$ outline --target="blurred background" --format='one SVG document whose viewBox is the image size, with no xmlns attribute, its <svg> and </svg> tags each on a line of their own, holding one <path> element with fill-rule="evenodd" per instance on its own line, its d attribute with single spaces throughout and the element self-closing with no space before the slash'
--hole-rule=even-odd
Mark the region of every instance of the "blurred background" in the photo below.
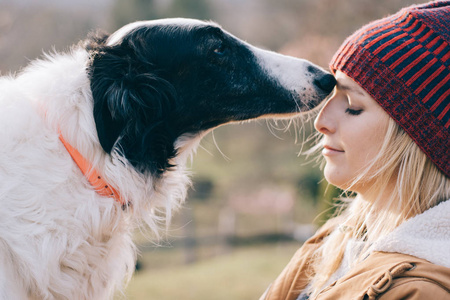
<svg viewBox="0 0 450 300">
<path fill-rule="evenodd" d="M 185 300 L 196 299 L 258 299 L 270 283 L 281 271 L 295 251 L 324 222 L 331 212 L 330 205 L 339 192 L 324 181 L 317 163 L 312 158 L 298 154 L 310 147 L 304 141 L 312 132 L 312 122 L 303 119 L 303 126 L 289 126 L 289 122 L 260 121 L 220 127 L 204 139 L 192 164 L 193 185 L 183 209 L 177 213 L 164 239 L 156 244 L 138 232 L 135 237 L 140 253 L 136 274 L 124 295 L 118 295 L 117 299 Z M 403 6 L 428 1 L 391 0 L 124 0 L 0 0 L 0 75 L 17 72 L 31 60 L 41 56 L 43 52 L 64 51 L 85 37 L 89 31 L 99 28 L 112 32 L 127 23 L 138 20 L 171 17 L 188 17 L 216 21 L 226 30 L 256 46 L 307 59 L 325 68 L 334 53 L 345 38 L 365 23 L 395 12 Z"/>
</svg>

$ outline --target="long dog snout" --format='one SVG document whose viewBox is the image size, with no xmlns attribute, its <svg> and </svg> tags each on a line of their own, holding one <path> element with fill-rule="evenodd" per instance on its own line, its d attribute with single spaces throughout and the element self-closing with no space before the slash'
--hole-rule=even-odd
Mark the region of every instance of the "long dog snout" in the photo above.
<svg viewBox="0 0 450 300">
<path fill-rule="evenodd" d="M 306 60 L 284 55 L 270 51 L 264 50 L 250 46 L 258 60 L 261 66 L 267 73 L 283 87 L 291 93 L 298 103 L 300 111 L 306 111 L 315 107 L 332 91 L 336 83 L 335 79 L 332 75 L 321 68 Z"/>
</svg>

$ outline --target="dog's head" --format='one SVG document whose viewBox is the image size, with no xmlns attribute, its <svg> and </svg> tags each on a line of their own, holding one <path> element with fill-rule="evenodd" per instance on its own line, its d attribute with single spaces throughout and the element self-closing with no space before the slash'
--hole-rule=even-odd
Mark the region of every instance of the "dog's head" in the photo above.
<svg viewBox="0 0 450 300">
<path fill-rule="evenodd" d="M 332 76 L 307 61 L 285 56 L 253 47 L 226 32 L 214 23 L 183 19 L 166 19 L 164 20 L 138 22 L 127 25 L 111 35 L 91 40 L 87 47 L 91 54 L 89 72 L 94 103 L 94 114 L 99 140 L 104 150 L 109 153 L 116 147 L 136 169 L 142 172 L 160 173 L 170 167 L 169 161 L 176 155 L 174 143 L 182 134 L 196 134 L 226 123 L 268 116 L 293 114 L 311 109 L 321 102 L 333 89 L 335 82 Z"/>
</svg>

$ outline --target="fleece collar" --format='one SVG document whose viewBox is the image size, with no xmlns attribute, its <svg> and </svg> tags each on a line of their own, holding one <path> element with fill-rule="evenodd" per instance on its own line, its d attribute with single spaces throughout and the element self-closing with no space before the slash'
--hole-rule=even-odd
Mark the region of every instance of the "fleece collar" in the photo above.
<svg viewBox="0 0 450 300">
<path fill-rule="evenodd" d="M 375 243 L 372 247 L 373 251 L 393 252 L 411 255 L 420 258 L 424 259 L 434 264 L 450 268 L 450 199 L 428 210 L 423 213 L 412 218 L 403 223 L 392 232 Z"/>
</svg>

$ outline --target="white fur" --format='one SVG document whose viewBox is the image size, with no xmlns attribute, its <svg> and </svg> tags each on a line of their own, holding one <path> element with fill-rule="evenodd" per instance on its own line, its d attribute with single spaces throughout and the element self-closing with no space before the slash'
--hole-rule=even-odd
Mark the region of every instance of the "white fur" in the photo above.
<svg viewBox="0 0 450 300">
<path fill-rule="evenodd" d="M 141 21 L 137 21 L 126 25 L 121 28 L 112 34 L 108 39 L 107 44 L 110 46 L 114 45 L 120 42 L 123 38 L 134 30 L 143 27 L 150 26 L 155 24 L 162 25 L 171 25 L 179 27 L 180 26 L 193 27 L 201 25 L 205 25 L 205 22 L 198 20 L 194 19 L 178 18 L 169 18 L 165 19 L 151 20 Z"/>
<path fill-rule="evenodd" d="M 372 251 L 394 252 L 406 254 L 421 258 L 438 265 L 450 268 L 450 200 L 447 200 L 417 216 L 413 217 L 402 224 L 390 234 L 376 242 L 372 247 Z"/>
<path fill-rule="evenodd" d="M 311 73 L 307 71 L 308 64 L 306 60 L 294 58 L 258 48 L 248 45 L 258 59 L 260 66 L 268 72 L 273 78 L 277 78 L 282 86 L 289 90 L 295 91 L 299 95 L 301 99 L 308 99 L 308 96 L 314 93 L 312 84 L 313 77 Z M 299 82 L 311 84 L 304 86 L 299 86 Z"/>
<path fill-rule="evenodd" d="M 175 160 L 177 166 L 174 171 L 166 172 L 160 180 L 138 173 L 115 152 L 110 157 L 102 150 L 96 135 L 90 87 L 86 71 L 88 52 L 76 48 L 71 54 L 56 54 L 35 62 L 17 77 L 0 77 L 0 203 L 0 299 L 110 299 L 116 289 L 120 289 L 133 273 L 136 255 L 131 236 L 136 220 L 144 220 L 153 232 L 157 233 L 162 221 L 170 219 L 171 212 L 184 198 L 189 181 L 183 165 L 200 140 L 200 136 L 180 138 L 177 143 L 181 153 Z M 71 144 L 96 167 L 108 182 L 118 189 L 123 197 L 133 205 L 124 210 L 119 204 L 96 194 L 73 161 L 58 138 L 58 129 Z"/>
</svg>

